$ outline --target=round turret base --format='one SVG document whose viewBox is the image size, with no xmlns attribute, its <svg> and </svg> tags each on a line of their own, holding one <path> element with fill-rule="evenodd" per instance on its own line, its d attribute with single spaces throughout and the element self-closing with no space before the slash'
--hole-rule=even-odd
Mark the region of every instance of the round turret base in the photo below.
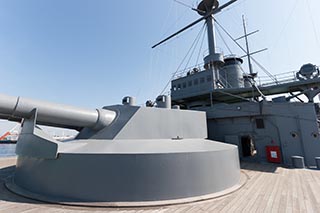
<svg viewBox="0 0 320 213">
<path fill-rule="evenodd" d="M 166 140 L 117 140 L 113 141 L 103 140 L 95 140 L 84 143 L 74 141 L 75 148 L 66 152 L 59 152 L 57 159 L 42 159 L 22 156 L 18 156 L 16 172 L 12 180 L 6 184 L 10 190 L 27 197 L 48 202 L 90 206 L 145 206 L 175 204 L 207 199 L 229 193 L 240 187 L 240 169 L 238 157 L 238 151 L 236 146 L 200 139 Z"/>
</svg>

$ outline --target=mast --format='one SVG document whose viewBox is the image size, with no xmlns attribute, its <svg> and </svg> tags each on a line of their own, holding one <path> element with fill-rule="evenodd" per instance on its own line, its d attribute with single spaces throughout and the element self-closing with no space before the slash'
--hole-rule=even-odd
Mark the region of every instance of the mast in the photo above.
<svg viewBox="0 0 320 213">
<path fill-rule="evenodd" d="M 207 34 L 208 44 L 209 55 L 204 58 L 204 60 L 205 68 L 212 72 L 212 78 L 213 82 L 212 86 L 212 90 L 216 89 L 218 87 L 219 77 L 219 70 L 220 66 L 224 64 L 223 56 L 221 53 L 217 53 L 216 50 L 216 42 L 215 35 L 214 20 L 213 16 L 215 12 L 215 11 L 219 10 L 219 1 L 217 0 L 204 0 L 199 3 L 199 4 L 197 8 L 198 14 L 204 17 L 205 17 L 207 30 Z"/>
<path fill-rule="evenodd" d="M 248 36 L 246 26 L 245 17 L 246 16 L 242 15 L 243 24 L 244 32 L 244 36 L 246 44 L 246 48 L 248 63 L 250 75 L 254 74 L 253 73 L 253 69 L 252 66 L 250 53 L 248 40 Z"/>
<path fill-rule="evenodd" d="M 212 16 L 208 16 L 206 19 L 207 30 L 208 46 L 209 54 L 209 58 L 211 58 L 213 59 L 216 54 L 216 46 L 215 35 L 213 18 Z M 216 63 L 215 64 L 215 60 L 213 60 L 208 63 L 205 62 L 205 66 L 208 66 L 209 68 L 208 64 L 214 65 L 209 67 L 212 77 L 212 91 L 218 87 L 217 84 L 217 83 L 219 80 L 219 69 Z M 212 93 L 210 97 L 211 101 L 210 101 L 212 105 Z"/>
<path fill-rule="evenodd" d="M 240 57 L 242 58 L 247 57 L 249 70 L 249 75 L 248 75 L 251 79 L 255 79 L 253 78 L 257 77 L 257 72 L 256 74 L 253 70 L 252 62 L 252 58 L 251 57 L 256 54 L 267 50 L 267 48 L 261 49 L 257 51 L 253 52 L 250 52 L 249 43 L 248 37 L 259 32 L 259 30 L 254 31 L 249 33 L 247 31 L 247 27 L 244 14 L 242 17 L 243 25 L 244 35 L 236 39 L 234 39 L 234 42 L 236 42 L 241 39 L 245 39 L 246 49 L 242 48 L 242 50 L 246 52 L 246 54 Z"/>
<path fill-rule="evenodd" d="M 214 21 L 214 15 L 220 12 L 224 9 L 237 1 L 238 0 L 231 0 L 223 5 L 219 6 L 219 0 L 203 0 L 198 4 L 197 8 L 191 8 L 195 11 L 202 17 L 193 22 L 185 27 L 154 45 L 151 47 L 154 48 L 183 32 L 193 26 L 204 20 L 205 20 L 207 28 L 208 46 L 209 54 L 204 59 L 205 69 L 212 72 L 212 78 L 213 82 L 212 86 L 212 90 L 218 88 L 218 83 L 221 83 L 219 79 L 219 71 L 220 67 L 224 64 L 224 58 L 222 54 L 216 52 L 215 36 Z"/>
<path fill-rule="evenodd" d="M 206 20 L 207 29 L 208 45 L 209 49 L 209 53 L 210 55 L 214 55 L 216 52 L 215 34 L 213 21 L 213 17 L 211 16 L 209 16 Z"/>
</svg>

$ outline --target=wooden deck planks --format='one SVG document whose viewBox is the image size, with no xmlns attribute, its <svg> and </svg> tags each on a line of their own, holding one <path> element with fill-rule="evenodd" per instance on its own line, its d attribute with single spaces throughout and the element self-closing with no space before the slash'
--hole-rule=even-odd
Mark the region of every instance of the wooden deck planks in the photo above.
<svg viewBox="0 0 320 213">
<path fill-rule="evenodd" d="M 266 184 L 260 185 L 258 189 L 256 189 L 255 194 L 256 194 L 250 203 L 249 202 L 247 206 L 244 210 L 244 211 L 249 212 L 259 212 L 261 208 L 260 204 L 264 202 L 263 201 L 265 198 L 265 196 L 269 196 L 268 193 L 269 192 L 270 194 L 270 190 L 272 185 L 272 180 L 270 177 L 271 174 L 264 174 L 264 178 L 263 182 Z"/>
<path fill-rule="evenodd" d="M 131 213 L 135 212 L 148 213 L 169 213 L 174 212 L 179 213 L 192 212 L 320 212 L 320 171 L 307 169 L 291 169 L 270 164 L 266 164 L 242 163 L 242 170 L 248 177 L 247 184 L 237 191 L 229 195 L 211 200 L 187 204 L 169 206 L 146 208 L 127 209 L 119 208 L 96 208 L 74 207 L 39 203 L 13 194 L 7 191 L 3 184 L 5 177 L 12 174 L 13 170 L 7 169 L 6 168 L 16 163 L 14 158 L 0 158 L 0 213 L 4 212 L 21 213 L 34 213 L 47 212 L 52 213 L 97 212 L 114 212 Z"/>
<path fill-rule="evenodd" d="M 286 210 L 282 212 L 284 212 L 291 213 L 289 212 L 294 212 L 293 209 L 293 188 L 294 190 L 293 179 L 287 176 L 289 175 L 287 174 L 285 178 L 285 182 L 287 183 L 286 188 L 287 186 L 287 190 L 283 192 L 286 196 L 286 203 L 283 205 L 282 206 L 281 210 Z M 286 172 L 289 173 L 288 171 Z"/>
<path fill-rule="evenodd" d="M 261 172 L 261 174 L 256 176 L 250 180 L 250 186 L 248 185 L 244 186 L 245 189 L 247 189 L 243 194 L 243 191 L 241 197 L 238 196 L 234 197 L 233 197 L 232 201 L 228 203 L 220 209 L 220 208 L 214 209 L 218 211 L 235 212 L 239 212 L 246 208 L 251 201 L 253 201 L 253 199 L 256 193 L 255 192 L 255 188 L 259 187 L 259 182 L 263 180 L 265 178 L 264 177 Z"/>
<path fill-rule="evenodd" d="M 280 212 L 280 207 L 281 203 L 280 203 L 282 195 L 282 193 L 284 190 L 287 190 L 287 188 L 285 189 L 285 182 L 284 177 L 282 173 L 282 168 L 278 168 L 278 170 L 279 174 L 275 174 L 273 178 L 277 180 L 279 180 L 279 184 L 277 188 L 276 186 L 276 192 L 274 196 L 269 198 L 273 198 L 272 206 L 271 211 L 272 212 Z"/>
<path fill-rule="evenodd" d="M 306 196 L 305 202 L 307 207 L 307 211 L 310 212 L 319 212 L 320 210 L 318 207 L 319 207 L 317 200 L 313 191 L 314 191 L 317 184 L 312 181 L 312 178 L 308 170 L 304 170 L 300 173 L 301 179 L 306 183 L 304 184 L 303 185 L 303 192 Z"/>
</svg>

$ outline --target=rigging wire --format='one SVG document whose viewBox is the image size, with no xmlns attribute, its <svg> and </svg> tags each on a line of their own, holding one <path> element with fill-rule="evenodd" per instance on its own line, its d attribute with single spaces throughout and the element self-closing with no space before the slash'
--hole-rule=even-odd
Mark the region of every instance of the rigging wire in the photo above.
<svg viewBox="0 0 320 213">
<path fill-rule="evenodd" d="M 251 58 L 258 67 L 268 75 L 270 79 L 271 79 L 276 83 L 278 83 L 277 79 L 261 64 L 255 59 L 252 57 Z"/>
<path fill-rule="evenodd" d="M 228 18 L 228 20 L 231 20 L 232 22 L 232 27 L 234 30 L 235 28 L 237 32 L 241 31 L 242 33 L 243 29 L 243 25 L 239 25 L 238 19 L 239 21 L 239 15 L 240 17 L 243 13 L 238 10 L 240 5 L 239 3 L 238 6 L 237 4 L 235 8 L 234 6 L 232 12 L 227 14 Z"/>
<path fill-rule="evenodd" d="M 231 56 L 232 52 L 229 46 L 223 37 L 219 29 L 217 27 L 216 30 L 217 31 L 219 36 L 228 50 Z"/>
<path fill-rule="evenodd" d="M 248 54 L 246 50 L 237 42 L 225 28 L 215 19 L 214 19 L 217 24 L 228 36 L 244 53 Z M 270 78 L 274 80 L 276 83 L 276 80 L 272 74 L 265 68 L 252 57 L 250 58 L 266 73 L 269 77 Z"/>
<path fill-rule="evenodd" d="M 227 6 L 229 7 L 222 9 L 224 10 L 214 16 L 218 16 L 217 17 L 225 13 L 225 12 L 229 12 L 228 11 L 237 7 L 246 3 L 247 0 L 243 0 L 241 1 L 237 1 L 239 2 L 234 4 L 230 6 Z"/>
<path fill-rule="evenodd" d="M 192 51 L 188 60 L 186 64 L 185 68 L 186 70 L 188 66 L 194 53 L 199 42 L 201 37 L 201 34 L 203 34 L 205 28 L 205 24 L 204 24 L 201 29 L 196 38 L 197 41 L 196 42 Z"/>
<path fill-rule="evenodd" d="M 169 19 L 172 9 L 173 11 L 173 2 L 171 2 L 170 7 L 167 13 L 166 18 L 165 18 L 161 28 L 161 31 L 159 32 L 163 32 L 165 30 L 165 26 L 166 28 L 168 21 L 169 23 Z M 162 34 L 164 34 L 168 33 L 166 32 L 164 33 Z"/>
<path fill-rule="evenodd" d="M 193 9 L 192 6 L 188 5 L 185 3 L 181 1 L 175 0 L 173 1 L 177 3 L 178 3 L 184 6 L 190 8 L 188 9 Z"/>
<path fill-rule="evenodd" d="M 186 8 L 180 16 L 173 22 L 172 21 L 168 28 L 162 35 L 161 37 L 164 37 L 172 28 L 172 27 L 176 26 L 179 21 L 186 16 L 187 13 L 185 12 L 190 8 Z M 167 23 L 171 12 L 173 10 L 172 7 L 173 9 L 172 3 L 169 11 L 167 15 L 166 22 Z M 165 26 L 168 26 L 166 25 L 168 24 L 164 24 L 162 28 L 163 30 L 161 31 L 164 31 Z"/>
<path fill-rule="evenodd" d="M 320 48 L 320 44 L 318 34 L 316 29 L 314 20 L 311 9 L 310 4 L 308 0 L 306 0 L 307 7 L 309 11 L 309 14 L 313 28 L 314 34 L 319 48 Z"/>
<path fill-rule="evenodd" d="M 201 53 L 201 52 L 203 45 L 206 32 L 206 28 L 204 28 L 204 33 L 203 34 L 201 43 L 198 54 L 196 61 L 196 64 L 198 64 Z"/>
<path fill-rule="evenodd" d="M 173 0 L 170 4 L 169 8 L 167 11 L 166 15 L 163 16 L 163 22 L 161 26 L 160 28 L 159 26 L 160 32 L 162 34 L 161 38 L 162 37 L 169 32 L 173 25 L 175 25 L 185 13 L 184 13 L 177 19 L 173 22 L 171 22 L 170 20 L 170 16 L 172 16 L 173 12 L 173 7 L 174 3 Z M 161 49 L 157 49 L 156 51 L 152 51 L 150 55 L 150 59 L 148 72 L 146 74 L 146 79 L 148 83 L 152 78 L 152 76 L 154 72 L 156 73 L 154 74 L 159 75 L 159 72 L 155 72 L 155 69 L 156 66 L 159 62 L 159 54 Z M 152 84 L 150 91 L 155 91 L 155 84 Z M 169 24 L 170 26 L 171 27 L 167 28 Z"/>
<path fill-rule="evenodd" d="M 170 18 L 170 14 L 172 14 L 174 9 L 174 1 L 172 1 L 164 22 L 162 27 L 161 28 L 162 30 L 160 31 L 164 32 L 161 37 L 164 37 L 173 27 L 177 25 L 177 23 L 181 21 L 188 13 L 185 12 L 188 10 L 190 9 L 188 8 L 184 9 L 180 16 L 172 22 L 170 20 L 170 22 L 168 25 L 168 22 Z M 159 54 L 156 54 L 156 56 L 153 55 L 151 58 L 150 63 L 151 63 L 150 68 L 151 71 L 148 74 L 150 75 L 154 69 L 154 64 L 157 64 L 159 60 Z M 165 29 L 166 27 L 167 26 L 169 25 L 169 26 L 166 31 Z M 190 32 L 191 31 L 195 28 L 190 28 Z"/>
<path fill-rule="evenodd" d="M 168 87 L 170 83 L 173 79 L 174 77 L 180 69 L 180 68 L 186 59 L 193 48 L 196 42 L 196 39 L 195 39 L 192 44 L 187 53 L 181 62 L 176 70 L 172 75 L 172 76 L 167 83 L 164 88 L 161 92 L 160 95 L 164 94 L 165 91 Z M 202 30 L 203 29 L 201 29 L 199 33 L 199 35 Z"/>
<path fill-rule="evenodd" d="M 273 47 L 272 48 L 277 46 L 280 40 L 282 35 L 284 35 L 284 31 L 285 31 L 295 11 L 298 4 L 298 1 L 300 0 L 296 0 L 292 9 L 281 31 L 279 32 L 281 32 Z"/>
</svg>

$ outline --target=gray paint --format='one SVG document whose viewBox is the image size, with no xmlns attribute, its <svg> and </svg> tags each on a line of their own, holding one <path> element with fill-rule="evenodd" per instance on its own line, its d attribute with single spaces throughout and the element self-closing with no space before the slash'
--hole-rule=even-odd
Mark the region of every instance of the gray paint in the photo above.
<svg viewBox="0 0 320 213">
<path fill-rule="evenodd" d="M 116 115 L 115 112 L 106 110 L 91 110 L 70 106 L 42 101 L 34 100 L 20 97 L 16 97 L 0 94 L 0 106 L 1 118 L 19 120 L 23 118 L 29 117 L 32 110 L 36 108 L 38 112 L 37 113 L 37 122 L 41 124 L 59 127 L 69 128 L 88 127 L 97 130 L 101 129 L 111 123 Z"/>
<path fill-rule="evenodd" d="M 16 171 L 13 181 L 14 185 L 11 190 L 29 197 L 57 202 L 72 202 L 76 203 L 107 202 L 112 205 L 119 202 L 163 201 L 163 204 L 172 202 L 172 200 L 192 198 L 196 199 L 216 193 L 221 193 L 239 184 L 240 178 L 240 170 L 237 146 L 206 140 L 207 134 L 206 114 L 202 112 L 165 108 L 154 108 L 133 106 L 129 104 L 110 106 L 97 110 L 97 112 L 111 112 L 116 115 L 108 125 L 92 128 L 84 126 L 75 140 L 65 143 L 56 141 L 48 136 L 40 129 L 35 126 L 40 116 L 49 123 L 55 121 L 51 125 L 58 126 L 66 121 L 75 121 L 66 117 L 61 121 L 55 118 L 55 114 L 46 115 L 54 108 L 47 109 L 45 105 L 34 101 L 25 109 L 23 108 L 19 110 L 25 118 L 21 135 L 18 141 L 16 152 L 18 156 Z M 6 109 L 12 106 L 5 106 L 6 102 L 2 106 Z M 84 121 L 88 121 L 85 117 L 81 117 Z M 61 118 L 61 112 L 56 115 Z M 35 106 L 30 105 L 36 102 Z"/>
<path fill-rule="evenodd" d="M 135 106 L 136 104 L 136 98 L 135 97 L 127 96 L 122 99 L 122 104 L 125 105 Z"/>
<path fill-rule="evenodd" d="M 212 25 L 212 16 L 204 16 L 209 13 L 214 5 L 218 5 L 220 1 L 210 0 L 204 0 L 198 5 L 204 12 L 198 11 L 198 13 L 206 18 L 206 22 L 208 34 L 208 42 L 209 56 L 204 57 L 205 65 L 203 70 L 199 70 L 195 73 L 188 72 L 184 74 L 180 72 L 176 78 L 172 80 L 171 96 L 173 105 L 180 105 L 182 108 L 198 110 L 207 112 L 208 126 L 208 135 L 210 139 L 223 141 L 234 144 L 240 145 L 241 136 L 249 136 L 254 140 L 258 154 L 255 158 L 258 160 L 266 161 L 266 146 L 277 146 L 281 149 L 282 162 L 286 164 L 292 164 L 291 157 L 295 155 L 299 155 L 304 156 L 307 166 L 314 166 L 315 162 L 314 158 L 320 156 L 320 150 L 319 131 L 316 112 L 313 104 L 304 104 L 290 103 L 289 101 L 298 96 L 298 94 L 292 95 L 293 91 L 305 95 L 312 103 L 314 98 L 320 92 L 320 88 L 319 68 L 311 64 L 304 65 L 299 72 L 295 76 L 284 79 L 277 79 L 271 76 L 274 81 L 273 83 L 256 85 L 257 83 L 253 81 L 257 73 L 252 73 L 249 56 L 250 74 L 244 73 L 245 82 L 243 82 L 241 71 L 243 71 L 240 63 L 231 65 L 227 59 L 223 59 L 223 54 L 219 55 L 220 60 L 216 57 L 214 29 Z M 291 93 L 291 97 L 276 98 L 274 102 L 266 102 L 266 95 L 278 95 L 282 93 Z M 212 11 L 212 14 L 226 7 L 236 1 L 232 0 L 224 5 Z M 201 85 L 197 81 L 205 76 L 210 76 L 212 73 L 212 77 Z M 264 124 L 261 128 L 256 125 L 257 119 L 262 119 Z M 219 71 L 221 76 L 220 81 L 222 85 L 218 86 L 216 81 L 219 77 Z M 197 82 L 196 85 L 188 84 L 188 82 Z M 189 25 L 186 29 L 196 23 L 197 21 Z M 246 55 L 251 55 L 248 51 Z M 259 101 L 262 97 L 263 101 Z"/>
<path fill-rule="evenodd" d="M 290 103 L 286 102 L 282 103 L 263 102 L 261 103 L 242 103 L 225 105 L 225 104 L 215 105 L 211 108 L 206 108 L 208 121 L 208 130 L 209 138 L 215 140 L 224 141 L 233 144 L 238 144 L 240 153 L 242 149 L 240 143 L 241 136 L 252 136 L 258 152 L 257 161 L 266 161 L 266 155 L 265 146 L 279 146 L 281 150 L 282 162 L 288 165 L 292 165 L 291 157 L 296 155 L 305 157 L 306 166 L 315 166 L 315 162 L 314 158 L 320 156 L 320 142 L 314 104 L 310 103 Z M 256 128 L 256 119 L 264 119 L 264 128 L 260 129 Z"/>
<path fill-rule="evenodd" d="M 117 116 L 114 121 L 107 127 L 89 137 L 95 139 L 155 139 L 188 138 L 205 138 L 207 137 L 205 113 L 201 112 L 183 110 L 159 108 L 142 107 L 138 107 L 123 105 L 117 105 L 104 108 L 117 112 Z M 77 137 L 77 139 L 85 138 L 87 133 L 84 129 Z"/>
<path fill-rule="evenodd" d="M 226 70 L 235 73 L 232 80 L 233 88 L 213 89 L 209 85 L 215 82 L 208 82 L 207 87 L 194 87 L 194 86 L 171 90 L 173 104 L 179 104 L 183 107 L 207 112 L 208 128 L 208 137 L 213 140 L 224 141 L 228 143 L 239 145 L 240 154 L 242 153 L 242 149 L 240 141 L 242 136 L 250 136 L 253 140 L 256 146 L 257 152 L 257 156 L 253 157 L 256 161 L 267 161 L 266 146 L 279 146 L 281 151 L 282 164 L 292 165 L 291 157 L 297 155 L 305 157 L 306 166 L 315 166 L 315 157 L 320 157 L 320 144 L 318 123 L 314 104 L 310 103 L 295 103 L 289 102 L 294 96 L 288 97 L 277 98 L 274 102 L 266 101 L 257 102 L 252 98 L 261 96 L 261 92 L 265 95 L 271 95 L 292 92 L 298 92 L 307 96 L 310 101 L 319 93 L 320 79 L 316 74 L 313 78 L 301 79 L 297 79 L 272 85 L 263 85 L 259 87 L 260 92 L 250 86 L 250 88 L 236 88 L 240 85 L 242 87 L 242 81 L 238 79 L 237 75 L 241 67 L 229 66 L 227 59 L 225 65 L 219 68 L 222 76 L 221 80 L 224 80 Z M 207 69 L 191 75 L 187 75 L 173 80 L 172 85 L 173 89 L 184 82 L 193 81 L 201 76 L 207 75 L 211 71 Z M 260 129 L 256 127 L 256 119 L 263 119 L 264 123 L 264 128 Z M 241 155 L 240 158 L 244 159 Z"/>
<path fill-rule="evenodd" d="M 242 63 L 242 59 L 236 58 L 226 58 L 225 61 L 225 65 L 219 70 L 221 82 L 222 81 L 225 88 L 239 88 L 244 87 L 243 73 L 241 65 Z"/>
<path fill-rule="evenodd" d="M 161 108 L 165 108 L 170 109 L 171 107 L 171 97 L 166 95 L 161 95 L 157 97 L 156 100 L 156 107 Z"/>
<path fill-rule="evenodd" d="M 187 76 L 182 77 L 174 80 L 171 83 L 171 95 L 172 99 L 176 99 L 175 98 L 174 94 L 190 94 L 188 95 L 197 94 L 197 96 L 200 92 L 204 92 L 209 91 L 212 89 L 211 83 L 212 85 L 212 71 L 206 70 L 207 71 L 193 73 Z"/>
<path fill-rule="evenodd" d="M 317 169 L 320 169 L 320 157 L 317 157 L 315 158 L 316 164 Z"/>
<path fill-rule="evenodd" d="M 22 130 L 19 136 L 19 139 L 17 143 L 16 150 L 16 154 L 26 156 L 39 158 L 50 159 L 55 159 L 57 155 L 58 145 L 58 144 L 37 127 L 36 126 L 37 110 L 33 110 L 31 118 L 25 120 L 23 129 Z"/>
<path fill-rule="evenodd" d="M 162 109 L 151 108 L 145 107 L 141 107 L 137 112 L 128 122 L 115 138 L 118 139 L 128 139 L 149 138 L 158 139 L 165 138 L 169 139 L 174 138 L 207 138 L 206 121 L 206 117 L 205 113 L 198 114 L 197 112 L 191 111 L 182 110 Z"/>
<path fill-rule="evenodd" d="M 141 140 L 143 141 L 114 141 L 115 150 L 108 146 L 109 141 L 102 141 L 98 147 L 104 151 L 94 152 L 89 150 L 84 152 L 85 146 L 73 153 L 60 153 L 56 160 L 48 160 L 19 156 L 17 164 L 17 170 L 14 181 L 18 185 L 38 194 L 44 195 L 49 199 L 58 199 L 65 202 L 101 202 L 105 201 L 112 202 L 155 201 L 176 199 L 204 195 L 224 190 L 239 183 L 239 167 L 236 147 L 226 146 L 222 149 L 222 144 L 201 140 L 194 141 L 190 140 L 174 141 L 167 140 L 157 141 Z M 140 147 L 140 151 L 130 151 L 131 147 Z M 150 152 L 144 149 L 146 144 L 150 146 Z M 199 149 L 201 145 L 205 146 L 203 150 Z M 119 145 L 123 145 L 122 149 L 119 150 Z"/>
<path fill-rule="evenodd" d="M 304 158 L 300 156 L 292 156 L 291 158 L 292 160 L 292 164 L 294 168 L 298 168 L 302 169 L 305 168 Z"/>
<path fill-rule="evenodd" d="M 240 98 L 246 98 L 259 97 L 262 95 L 258 91 L 251 86 L 244 88 L 232 88 L 216 89 L 212 91 L 212 87 L 204 88 L 200 89 L 199 87 L 182 89 L 178 90 L 171 90 L 171 97 L 174 104 L 187 104 L 191 101 L 198 100 L 196 101 L 203 100 L 210 104 L 210 94 L 212 94 L 213 101 L 216 103 L 226 103 L 243 102 L 244 100 Z M 289 82 L 287 81 L 283 83 L 279 84 L 269 85 L 262 85 L 258 86 L 259 90 L 265 95 L 275 95 L 285 93 L 295 92 L 299 92 L 313 88 L 320 88 L 320 78 L 315 78 L 301 81 L 294 80 Z M 172 80 L 172 85 L 176 85 L 176 83 L 181 81 L 182 79 L 187 82 L 195 76 L 184 76 L 184 77 Z M 206 73 L 210 72 L 210 70 L 204 70 L 200 71 L 198 75 L 203 75 Z M 315 94 L 309 94 L 313 98 Z M 320 93 L 318 90 L 316 94 Z"/>
</svg>

